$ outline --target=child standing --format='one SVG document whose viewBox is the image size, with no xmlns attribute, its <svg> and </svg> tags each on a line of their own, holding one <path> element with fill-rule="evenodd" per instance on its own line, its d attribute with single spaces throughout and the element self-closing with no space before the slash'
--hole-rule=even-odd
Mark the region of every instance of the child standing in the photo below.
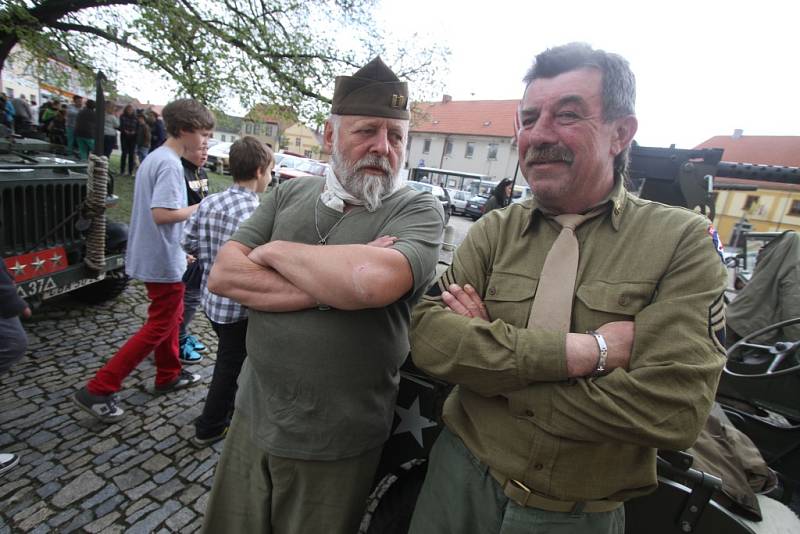
<svg viewBox="0 0 800 534">
<path fill-rule="evenodd" d="M 196 363 L 203 359 L 201 353 L 206 350 L 205 344 L 196 336 L 189 333 L 188 327 L 201 303 L 201 297 L 202 265 L 197 261 L 193 261 L 188 266 L 183 278 L 185 286 L 184 303 L 184 314 L 179 333 L 180 359 L 186 363 Z M 181 158 L 187 190 L 188 205 L 199 204 L 209 193 L 208 178 L 203 166 L 208 158 L 208 150 L 206 146 L 201 151 L 193 154 L 187 154 Z"/>
<path fill-rule="evenodd" d="M 218 338 L 217 358 L 212 380 L 202 414 L 195 422 L 196 433 L 192 441 L 196 446 L 204 446 L 223 439 L 229 424 L 234 405 L 237 379 L 246 356 L 247 310 L 232 300 L 210 293 L 207 286 L 207 277 L 219 249 L 230 237 L 242 222 L 254 212 L 259 203 L 259 194 L 265 190 L 270 181 L 273 158 L 270 149 L 253 137 L 245 137 L 233 143 L 229 152 L 230 170 L 235 183 L 225 191 L 209 196 L 200 203 L 199 208 L 187 224 L 182 244 L 187 253 L 194 255 L 203 268 L 202 287 L 202 300 L 204 309 Z"/>
<path fill-rule="evenodd" d="M 154 353 L 156 366 L 155 393 L 167 393 L 193 385 L 200 380 L 200 376 L 183 370 L 178 355 L 178 330 L 182 315 L 184 285 L 181 280 L 186 267 L 186 258 L 180 244 L 184 223 L 198 207 L 188 205 L 180 157 L 187 153 L 195 152 L 208 142 L 214 123 L 213 115 L 196 100 L 184 99 L 169 103 L 163 111 L 169 137 L 162 147 L 152 153 L 137 171 L 126 261 L 126 274 L 145 283 L 150 303 L 146 322 L 72 399 L 78 406 L 103 422 L 115 422 L 123 416 L 124 411 L 117 406 L 116 393 L 121 389 L 122 381 L 150 352 Z"/>
</svg>

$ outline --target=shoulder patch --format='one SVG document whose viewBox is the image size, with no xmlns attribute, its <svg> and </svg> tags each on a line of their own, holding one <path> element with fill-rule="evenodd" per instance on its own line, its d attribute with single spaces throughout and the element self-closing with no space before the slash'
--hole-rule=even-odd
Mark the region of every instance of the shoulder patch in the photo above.
<svg viewBox="0 0 800 534">
<path fill-rule="evenodd" d="M 714 244 L 715 249 L 723 262 L 724 260 L 724 254 L 723 256 L 724 249 L 721 241 L 717 232 L 712 224 L 709 224 L 708 229 L 708 233 L 712 240 L 713 246 Z"/>
<path fill-rule="evenodd" d="M 726 342 L 725 321 L 725 314 L 724 293 L 713 301 L 709 307 L 708 318 L 708 334 L 715 346 L 722 354 L 726 354 L 725 340 Z"/>
<path fill-rule="evenodd" d="M 439 301 L 443 292 L 446 291 L 448 286 L 454 283 L 452 269 L 451 265 L 428 289 L 424 297 L 429 300 Z"/>
</svg>

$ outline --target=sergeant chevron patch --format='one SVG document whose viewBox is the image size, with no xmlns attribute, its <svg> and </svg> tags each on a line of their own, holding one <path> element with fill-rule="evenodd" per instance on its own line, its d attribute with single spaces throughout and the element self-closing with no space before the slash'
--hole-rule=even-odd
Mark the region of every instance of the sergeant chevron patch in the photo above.
<svg viewBox="0 0 800 534">
<path fill-rule="evenodd" d="M 452 271 L 452 266 L 443 273 L 435 283 L 430 286 L 425 295 L 425 298 L 429 300 L 439 301 L 443 292 L 453 283 L 455 283 Z"/>
<path fill-rule="evenodd" d="M 726 354 L 725 341 L 726 337 L 725 328 L 725 313 L 724 294 L 721 294 L 718 298 L 713 301 L 709 308 L 708 323 L 708 331 L 710 339 L 714 342 L 715 347 L 723 354 Z"/>
</svg>

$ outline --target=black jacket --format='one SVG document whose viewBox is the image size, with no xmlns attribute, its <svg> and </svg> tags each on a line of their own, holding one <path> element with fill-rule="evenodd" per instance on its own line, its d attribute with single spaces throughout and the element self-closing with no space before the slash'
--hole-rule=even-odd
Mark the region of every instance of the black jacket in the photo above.
<svg viewBox="0 0 800 534">
<path fill-rule="evenodd" d="M 204 168 L 199 168 L 191 162 L 181 157 L 181 162 L 183 166 L 185 180 L 187 188 L 187 198 L 189 206 L 200 203 L 204 197 L 208 195 L 208 178 Z"/>
</svg>

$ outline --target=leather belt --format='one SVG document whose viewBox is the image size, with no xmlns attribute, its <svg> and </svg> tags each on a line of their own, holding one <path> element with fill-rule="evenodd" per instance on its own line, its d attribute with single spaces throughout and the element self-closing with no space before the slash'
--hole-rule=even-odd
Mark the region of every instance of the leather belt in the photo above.
<svg viewBox="0 0 800 534">
<path fill-rule="evenodd" d="M 549 498 L 535 493 L 522 482 L 506 477 L 491 467 L 489 471 L 492 476 L 500 485 L 506 497 L 523 507 L 531 507 L 554 512 L 591 513 L 608 512 L 614 510 L 624 504 L 618 501 L 604 500 L 582 501 L 563 501 Z"/>
</svg>

